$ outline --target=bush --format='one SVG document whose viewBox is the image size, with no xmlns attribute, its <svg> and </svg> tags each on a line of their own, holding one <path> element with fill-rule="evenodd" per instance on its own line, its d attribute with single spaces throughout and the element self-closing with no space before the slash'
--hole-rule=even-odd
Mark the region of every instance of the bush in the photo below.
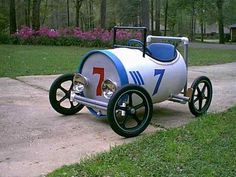
<svg viewBox="0 0 236 177">
<path fill-rule="evenodd" d="M 9 35 L 2 33 L 0 33 L 0 44 L 7 44 L 11 43 L 11 41 Z"/>
<path fill-rule="evenodd" d="M 70 46 L 74 45 L 82 47 L 108 47 L 112 45 L 112 41 L 113 37 L 112 31 L 104 30 L 105 29 L 96 28 L 92 30 L 84 32 L 78 28 L 66 28 L 58 30 L 50 29 L 46 27 L 40 28 L 40 30 L 36 31 L 26 26 L 21 28 L 18 32 L 11 36 L 3 35 L 0 36 L 0 43 L 8 44 L 37 45 L 45 45 Z M 117 33 L 117 39 L 121 43 L 126 43 L 128 39 L 132 38 L 141 39 L 143 33 L 139 32 L 134 33 L 124 30 L 118 30 Z"/>
<path fill-rule="evenodd" d="M 8 20 L 4 14 L 3 15 L 1 11 L 0 14 L 0 33 L 1 33 L 5 32 L 8 26 Z"/>
</svg>

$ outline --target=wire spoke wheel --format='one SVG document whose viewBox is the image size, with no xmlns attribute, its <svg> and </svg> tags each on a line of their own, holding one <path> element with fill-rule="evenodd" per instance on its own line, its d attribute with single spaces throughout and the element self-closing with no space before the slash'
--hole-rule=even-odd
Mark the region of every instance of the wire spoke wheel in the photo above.
<svg viewBox="0 0 236 177">
<path fill-rule="evenodd" d="M 194 82 L 191 87 L 193 89 L 193 93 L 191 99 L 189 103 L 189 108 L 191 113 L 196 116 L 199 116 L 207 112 L 208 109 L 211 103 L 212 97 L 212 86 L 211 82 L 208 77 L 202 76 L 194 80 Z"/>
<path fill-rule="evenodd" d="M 61 114 L 66 115 L 72 115 L 80 111 L 83 107 L 83 105 L 79 103 L 70 101 L 70 94 L 71 90 L 73 87 L 73 74 L 65 74 L 63 75 L 58 77 L 52 84 L 50 88 L 49 95 L 50 104 L 51 104 L 55 111 L 56 111 Z"/>
<path fill-rule="evenodd" d="M 121 88 L 113 95 L 109 101 L 107 113 L 110 124 L 112 129 L 118 134 L 125 137 L 133 137 L 138 135 L 144 131 L 149 124 L 152 117 L 152 113 L 153 109 L 152 101 L 148 93 L 145 89 L 141 87 L 136 85 L 131 84 Z"/>
</svg>

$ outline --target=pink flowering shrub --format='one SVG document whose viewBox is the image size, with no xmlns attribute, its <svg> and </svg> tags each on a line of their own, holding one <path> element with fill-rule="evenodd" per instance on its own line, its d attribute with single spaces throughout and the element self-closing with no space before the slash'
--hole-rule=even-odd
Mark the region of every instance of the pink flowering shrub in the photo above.
<svg viewBox="0 0 236 177">
<path fill-rule="evenodd" d="M 36 36 L 46 36 L 50 38 L 55 38 L 60 36 L 59 32 L 53 29 L 50 29 L 46 27 L 42 27 L 44 28 L 41 28 L 37 31 L 35 33 Z"/>
<path fill-rule="evenodd" d="M 74 28 L 65 28 L 58 30 L 58 31 L 60 35 L 61 36 L 68 37 L 69 36 L 73 36 L 74 34 Z"/>
<path fill-rule="evenodd" d="M 80 39 L 85 40 L 91 40 L 89 41 L 96 40 L 100 40 L 104 42 L 106 42 L 110 40 L 112 40 L 112 32 L 98 28 L 96 28 L 92 30 L 84 32 L 79 28 L 75 28 L 74 31 L 74 36 Z"/>
<path fill-rule="evenodd" d="M 34 33 L 34 31 L 32 30 L 33 29 L 26 26 L 22 27 L 16 34 L 18 36 L 22 38 L 23 39 L 28 39 L 32 37 Z"/>
<path fill-rule="evenodd" d="M 89 31 L 83 31 L 79 28 L 78 27 L 74 28 L 66 28 L 58 30 L 47 28 L 49 27 L 43 27 L 41 28 L 37 31 L 31 30 L 33 29 L 28 27 L 24 26 L 14 35 L 18 39 L 16 43 L 18 42 L 22 44 L 30 44 L 53 45 L 77 45 L 85 47 L 106 47 L 111 46 L 111 45 L 113 38 L 113 32 L 108 30 L 106 30 L 99 28 L 95 28 Z M 132 38 L 141 39 L 143 33 L 139 32 L 131 33 L 130 31 L 122 30 L 118 30 L 116 36 L 118 41 L 126 41 Z"/>
</svg>

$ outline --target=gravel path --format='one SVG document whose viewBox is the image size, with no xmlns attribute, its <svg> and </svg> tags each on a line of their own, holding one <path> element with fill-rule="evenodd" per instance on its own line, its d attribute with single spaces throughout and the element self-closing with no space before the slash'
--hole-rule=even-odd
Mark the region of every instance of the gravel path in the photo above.
<svg viewBox="0 0 236 177">
<path fill-rule="evenodd" d="M 38 177 L 47 173 L 63 165 L 79 162 L 80 159 L 92 154 L 110 149 L 110 147 L 115 145 L 129 142 L 135 140 L 135 138 L 129 139 L 125 139 L 119 136 L 112 131 L 107 121 L 103 120 L 97 120 L 85 109 L 79 114 L 65 117 L 58 114 L 51 108 L 48 99 L 48 89 L 52 82 L 57 76 L 30 76 L 26 77 L 18 77 L 17 79 L 5 78 L 0 78 L 0 177 Z M 204 75 L 209 77 L 212 81 L 214 94 L 212 104 L 209 111 L 214 112 L 222 111 L 236 104 L 236 62 L 227 64 L 202 67 L 189 67 L 189 85 L 197 76 Z M 143 134 L 157 131 L 161 127 L 167 128 L 180 126 L 194 120 L 193 116 L 189 113 L 188 106 L 166 101 L 160 104 L 155 105 L 154 114 L 151 124 Z"/>
<path fill-rule="evenodd" d="M 210 48 L 223 49 L 236 50 L 236 45 L 234 44 L 216 44 L 202 43 L 198 43 L 192 42 L 194 43 L 190 43 L 190 47 L 197 48 Z"/>
</svg>

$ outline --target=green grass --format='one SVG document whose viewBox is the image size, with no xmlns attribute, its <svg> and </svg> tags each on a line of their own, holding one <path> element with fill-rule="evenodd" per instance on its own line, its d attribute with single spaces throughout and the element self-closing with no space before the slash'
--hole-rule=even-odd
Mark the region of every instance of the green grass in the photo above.
<svg viewBox="0 0 236 177">
<path fill-rule="evenodd" d="M 219 64 L 232 62 L 236 62 L 236 50 L 217 49 L 201 48 L 190 48 L 189 51 L 189 64 L 193 66 L 194 64 L 195 66 L 206 65 Z"/>
<path fill-rule="evenodd" d="M 72 47 L 52 46 L 45 46 L 7 45 L 0 45 L 0 77 L 13 77 L 27 75 L 36 75 L 55 74 L 71 72 L 75 72 L 80 62 L 81 57 L 93 48 L 82 48 L 71 46 Z M 210 49 L 202 49 L 190 48 L 189 53 L 189 61 L 190 65 L 206 65 L 224 63 L 236 61 L 236 50 Z"/>
<path fill-rule="evenodd" d="M 88 159 L 82 161 L 81 163 L 63 167 L 49 174 L 48 177 L 60 177 L 83 176 L 158 176 L 163 177 L 167 176 L 182 177 L 236 177 L 236 106 L 225 112 L 216 114 L 212 114 L 204 116 L 183 127 L 172 129 L 166 131 L 156 132 L 155 134 L 142 137 L 140 137 L 132 143 L 119 146 L 112 148 L 110 152 L 101 153 Z"/>
<path fill-rule="evenodd" d="M 0 45 L 0 77 L 12 77 L 26 75 L 37 75 L 54 74 L 72 72 L 76 71 L 82 56 L 89 51 L 93 49 L 89 48 L 69 47 L 47 46 L 30 46 L 22 45 L 24 46 L 18 45 Z"/>
</svg>

